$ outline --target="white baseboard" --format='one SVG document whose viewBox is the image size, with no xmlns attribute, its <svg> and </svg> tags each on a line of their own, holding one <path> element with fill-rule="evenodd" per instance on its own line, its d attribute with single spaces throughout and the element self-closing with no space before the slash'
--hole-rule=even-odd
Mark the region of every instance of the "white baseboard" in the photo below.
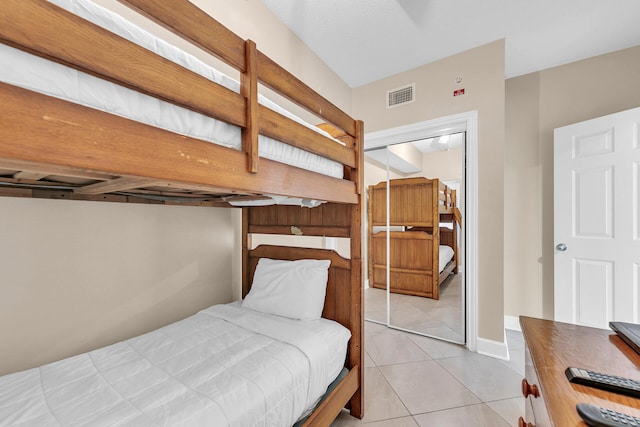
<svg viewBox="0 0 640 427">
<path fill-rule="evenodd" d="M 509 360 L 509 353 L 508 348 L 506 344 L 506 338 L 503 342 L 499 342 L 478 337 L 477 340 L 477 353 L 485 355 L 503 360 Z"/>
<path fill-rule="evenodd" d="M 511 330 L 520 331 L 521 333 L 521 328 L 519 320 L 520 319 L 516 316 L 509 316 L 505 315 L 504 318 L 504 328 L 507 329 Z"/>
<path fill-rule="evenodd" d="M 509 360 L 510 358 L 506 336 L 506 329 L 510 330 L 521 331 L 521 327 L 517 316 L 512 316 L 504 315 L 504 325 L 505 333 L 504 342 L 498 342 L 482 338 L 478 338 L 477 343 L 477 352 L 489 356 L 504 360 Z"/>
</svg>

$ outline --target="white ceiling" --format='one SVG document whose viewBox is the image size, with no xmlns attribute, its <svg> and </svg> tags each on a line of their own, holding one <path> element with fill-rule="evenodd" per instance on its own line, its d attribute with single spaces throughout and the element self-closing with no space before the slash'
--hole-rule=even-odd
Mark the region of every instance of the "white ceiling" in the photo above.
<svg viewBox="0 0 640 427">
<path fill-rule="evenodd" d="M 465 134 L 460 132 L 452 134 L 439 136 L 411 142 L 418 150 L 424 153 L 439 151 L 460 147 L 465 143 Z"/>
<path fill-rule="evenodd" d="M 513 77 L 633 46 L 640 45 L 640 0 L 331 0 L 262 0 L 265 5 L 296 34 L 332 69 L 351 87 L 356 87 L 504 38 L 505 42 L 505 78 Z"/>
</svg>

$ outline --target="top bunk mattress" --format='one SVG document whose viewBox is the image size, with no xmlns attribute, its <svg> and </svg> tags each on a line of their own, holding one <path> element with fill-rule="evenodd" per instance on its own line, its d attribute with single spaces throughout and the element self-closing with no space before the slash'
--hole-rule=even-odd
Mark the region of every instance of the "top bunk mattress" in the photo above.
<svg viewBox="0 0 640 427">
<path fill-rule="evenodd" d="M 222 426 L 233 425 L 278 426 L 291 425 L 313 407 L 343 367 L 350 333 L 338 323 L 325 319 L 302 321 L 266 314 L 243 308 L 240 302 L 213 306 L 183 320 L 129 340 L 43 366 L 0 377 L 0 426 L 65 425 L 117 426 L 198 425 Z"/>
<path fill-rule="evenodd" d="M 141 93 L 0 43 L 0 81 L 124 117 L 150 125 L 238 150 L 241 150 L 241 128 L 206 116 Z M 114 13 L 87 0 L 48 0 L 52 3 L 213 81 L 239 94 L 240 83 L 186 52 L 158 38 Z M 261 157 L 337 178 L 343 178 L 343 168 L 342 164 L 267 137 L 259 135 L 259 153 Z M 327 133 L 308 123 L 261 95 L 258 102 L 313 130 L 331 138 Z"/>
</svg>

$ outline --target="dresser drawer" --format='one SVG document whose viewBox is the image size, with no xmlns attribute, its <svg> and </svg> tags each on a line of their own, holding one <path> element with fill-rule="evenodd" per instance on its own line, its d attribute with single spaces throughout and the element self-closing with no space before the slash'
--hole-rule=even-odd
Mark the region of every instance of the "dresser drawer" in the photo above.
<svg viewBox="0 0 640 427">
<path fill-rule="evenodd" d="M 546 407 L 544 400 L 543 393 L 538 377 L 533 365 L 530 352 L 528 345 L 525 345 L 525 377 L 522 381 L 522 391 L 523 395 L 526 399 L 525 412 L 525 421 L 537 427 L 551 427 L 552 425 Z"/>
</svg>

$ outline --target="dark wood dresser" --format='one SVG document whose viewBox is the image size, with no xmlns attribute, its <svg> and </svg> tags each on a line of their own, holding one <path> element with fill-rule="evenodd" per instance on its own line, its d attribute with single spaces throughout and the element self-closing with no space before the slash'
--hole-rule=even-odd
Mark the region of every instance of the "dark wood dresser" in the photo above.
<svg viewBox="0 0 640 427">
<path fill-rule="evenodd" d="M 526 416 L 519 420 L 519 427 L 561 427 L 586 426 L 576 411 L 576 404 L 584 402 L 640 417 L 640 400 L 622 395 L 570 383 L 565 376 L 565 369 L 569 366 L 640 380 L 640 356 L 611 331 L 521 316 L 520 321 L 525 342 L 525 378 L 522 382 L 523 395 L 526 399 Z"/>
</svg>

